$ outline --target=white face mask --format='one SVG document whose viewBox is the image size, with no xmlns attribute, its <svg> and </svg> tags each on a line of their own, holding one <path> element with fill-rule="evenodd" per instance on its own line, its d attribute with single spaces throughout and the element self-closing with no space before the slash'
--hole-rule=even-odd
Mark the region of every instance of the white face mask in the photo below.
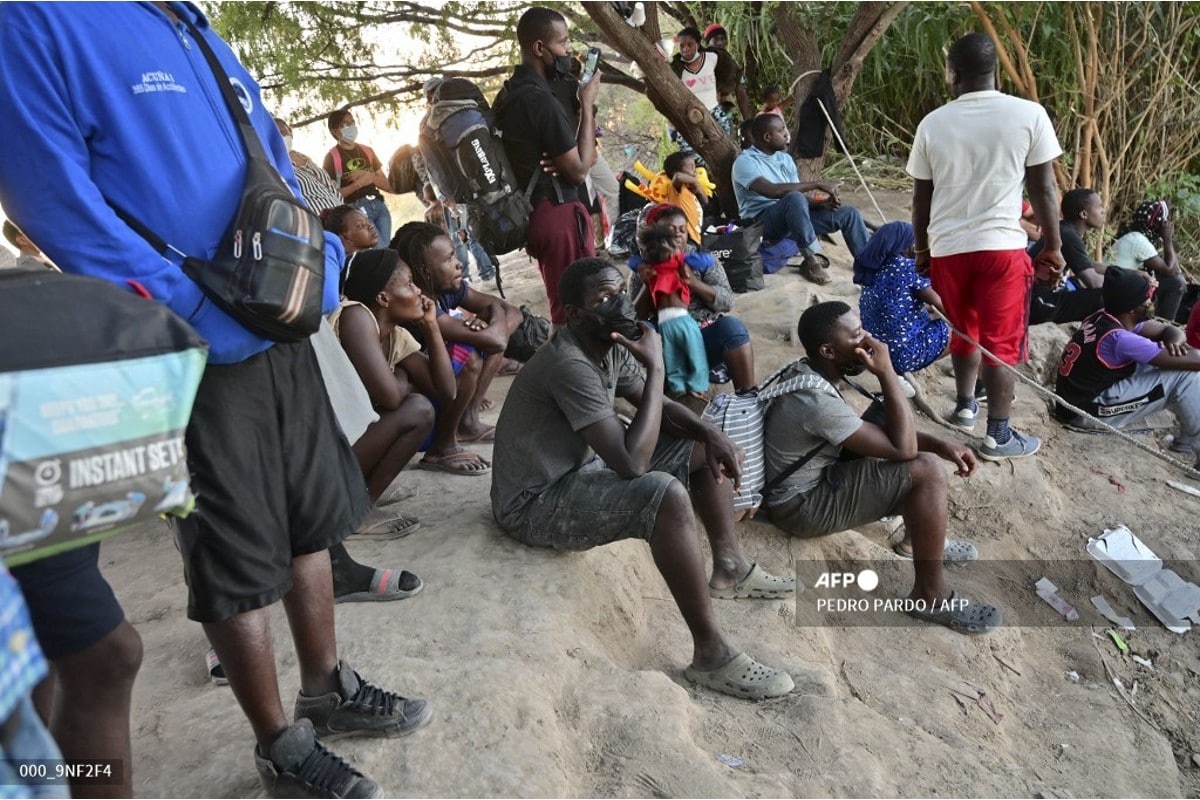
<svg viewBox="0 0 1200 800">
<path fill-rule="evenodd" d="M 352 144 L 356 141 L 357 135 L 357 127 L 353 125 L 342 127 L 341 131 L 342 139 L 346 142 Z"/>
<path fill-rule="evenodd" d="M 293 148 L 293 135 L 287 135 L 282 137 L 286 148 L 290 152 Z"/>
</svg>

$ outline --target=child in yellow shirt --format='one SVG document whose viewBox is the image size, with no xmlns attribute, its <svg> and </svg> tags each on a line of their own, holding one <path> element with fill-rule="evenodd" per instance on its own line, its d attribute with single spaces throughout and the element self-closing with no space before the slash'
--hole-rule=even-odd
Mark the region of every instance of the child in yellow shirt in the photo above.
<svg viewBox="0 0 1200 800">
<path fill-rule="evenodd" d="M 671 179 L 664 202 L 679 206 L 684 212 L 686 218 L 689 239 L 698 247 L 701 243 L 700 227 L 703 214 L 703 207 L 707 205 L 709 195 L 697 178 L 695 155 L 675 151 L 664 160 L 663 170 L 665 175 Z"/>
</svg>

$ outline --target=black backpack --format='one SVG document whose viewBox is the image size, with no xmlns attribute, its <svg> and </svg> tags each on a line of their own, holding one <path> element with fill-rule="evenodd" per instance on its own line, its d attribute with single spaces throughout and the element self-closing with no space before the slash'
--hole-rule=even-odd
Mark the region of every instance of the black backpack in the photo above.
<svg viewBox="0 0 1200 800">
<path fill-rule="evenodd" d="M 516 184 L 512 167 L 495 128 L 492 110 L 476 85 L 465 79 L 455 78 L 442 83 L 438 91 L 438 99 L 421 127 L 419 146 L 431 178 L 443 195 L 467 206 L 471 231 L 484 248 L 495 255 L 501 255 L 525 246 L 532 207 L 529 201 L 533 183 L 523 191 Z"/>
<path fill-rule="evenodd" d="M 406 194 L 412 192 L 418 192 L 423 188 L 413 160 L 417 148 L 412 145 L 403 145 L 395 151 L 389 162 L 388 178 L 392 191 L 397 194 Z"/>
</svg>

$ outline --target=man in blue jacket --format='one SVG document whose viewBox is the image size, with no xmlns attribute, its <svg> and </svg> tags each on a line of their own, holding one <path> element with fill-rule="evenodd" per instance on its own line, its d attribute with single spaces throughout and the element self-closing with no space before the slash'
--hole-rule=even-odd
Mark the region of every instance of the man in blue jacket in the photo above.
<svg viewBox="0 0 1200 800">
<path fill-rule="evenodd" d="M 6 146 L 0 149 L 0 204 L 63 270 L 103 278 L 148 294 L 183 317 L 210 343 L 209 360 L 185 440 L 198 506 L 176 529 L 189 590 L 188 615 L 203 625 L 257 738 L 256 762 L 268 795 L 336 797 L 381 797 L 381 787 L 322 746 L 316 737 L 406 734 L 429 720 L 426 702 L 407 699 L 371 686 L 337 656 L 328 547 L 342 541 L 368 510 L 369 502 L 355 457 L 336 426 L 309 341 L 281 345 L 256 336 L 212 303 L 182 270 L 178 259 L 162 257 L 115 213 L 115 207 L 138 219 L 183 254 L 211 258 L 237 209 L 246 177 L 244 144 L 195 36 L 210 43 L 280 174 L 300 197 L 286 148 L 261 100 L 258 87 L 194 4 L 174 3 L 9 3 L 0 8 L 0 106 L 5 109 Z M 290 725 L 281 705 L 267 607 L 282 599 L 292 632 L 302 678 L 295 723 Z M 326 310 L 336 306 L 336 283 L 344 250 L 336 237 L 326 237 Z"/>
</svg>

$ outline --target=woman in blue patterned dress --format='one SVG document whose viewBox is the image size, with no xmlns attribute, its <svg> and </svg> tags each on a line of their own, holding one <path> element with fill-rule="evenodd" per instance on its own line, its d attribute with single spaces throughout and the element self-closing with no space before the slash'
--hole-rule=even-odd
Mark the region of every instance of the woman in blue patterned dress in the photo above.
<svg viewBox="0 0 1200 800">
<path fill-rule="evenodd" d="M 854 282 L 862 287 L 860 310 L 863 328 L 887 344 L 895 370 L 900 374 L 920 370 L 945 355 L 950 339 L 949 325 L 943 320 L 932 316 L 926 305 L 942 310 L 942 304 L 929 279 L 918 274 L 911 251 L 915 242 L 912 224 L 904 222 L 893 222 L 880 227 L 854 259 Z"/>
</svg>

